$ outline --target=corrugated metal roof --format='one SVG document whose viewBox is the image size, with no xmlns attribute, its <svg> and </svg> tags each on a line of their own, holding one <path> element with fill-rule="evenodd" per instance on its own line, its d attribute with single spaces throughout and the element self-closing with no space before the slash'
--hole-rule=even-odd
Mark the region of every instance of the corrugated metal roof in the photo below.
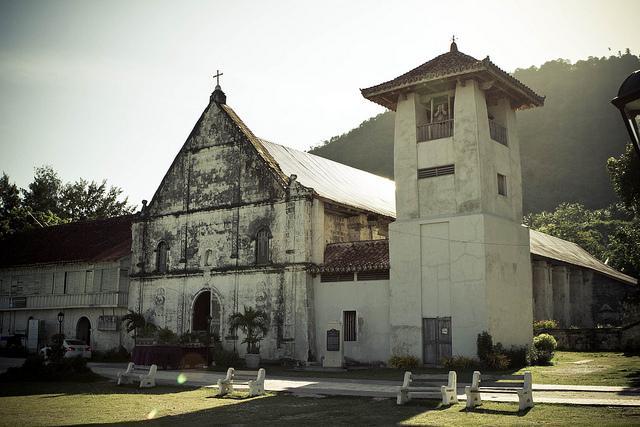
<svg viewBox="0 0 640 427">
<path fill-rule="evenodd" d="M 299 183 L 306 187 L 311 188 L 321 197 L 345 205 L 381 214 L 390 217 L 395 217 L 395 185 L 394 181 L 308 153 L 263 140 L 261 140 L 262 145 L 266 148 L 278 164 L 281 170 L 288 176 L 295 174 Z"/>
<path fill-rule="evenodd" d="M 602 274 L 630 284 L 637 284 L 637 280 L 618 271 L 601 262 L 577 244 L 534 230 L 530 230 L 530 250 L 532 254 L 548 258 L 591 269 L 596 271 Z"/>
</svg>

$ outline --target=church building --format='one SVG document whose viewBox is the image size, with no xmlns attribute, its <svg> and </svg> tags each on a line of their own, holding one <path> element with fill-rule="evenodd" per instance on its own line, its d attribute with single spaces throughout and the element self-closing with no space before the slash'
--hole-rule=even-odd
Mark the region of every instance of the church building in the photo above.
<svg viewBox="0 0 640 427">
<path fill-rule="evenodd" d="M 131 227 L 130 249 L 107 259 L 129 275 L 117 282 L 128 289 L 127 309 L 144 314 L 148 321 L 181 334 L 209 330 L 225 347 L 244 354 L 243 337 L 229 328 L 229 316 L 248 307 L 264 310 L 269 319 L 269 331 L 260 345 L 261 358 L 319 362 L 327 357 L 327 330 L 338 324 L 344 357 L 363 362 L 386 362 L 392 355 L 415 356 L 425 364 L 439 364 L 443 357 L 458 355 L 476 357 L 476 336 L 485 330 L 506 347 L 531 345 L 533 320 L 556 319 L 564 326 L 593 327 L 600 323 L 615 324 L 624 296 L 637 290 L 637 281 L 603 264 L 576 245 L 523 227 L 521 165 L 515 111 L 542 106 L 545 99 L 485 58 L 481 61 L 458 51 L 455 41 L 449 51 L 394 79 L 360 91 L 366 99 L 395 111 L 394 161 L 395 181 L 258 138 L 231 108 L 219 84 L 153 196 L 137 215 L 126 220 Z M 15 333 L 32 314 L 27 307 L 44 293 L 72 290 L 55 285 L 13 286 L 26 280 L 14 277 L 37 266 L 36 257 L 22 257 L 18 265 L 0 250 L 0 333 Z M 89 284 L 83 292 L 97 292 L 95 267 L 82 265 Z M 97 297 L 62 296 L 50 301 L 94 301 Z M 101 315 L 123 315 L 121 303 Z M 57 270 L 60 259 L 48 259 Z"/>
<path fill-rule="evenodd" d="M 396 112 L 394 151 L 395 182 L 332 161 L 265 141 L 255 136 L 230 107 L 219 85 L 154 195 L 133 226 L 130 308 L 144 313 L 159 326 L 181 333 L 211 328 L 226 347 L 245 351 L 228 327 L 228 316 L 246 306 L 263 309 L 270 316 L 271 330 L 260 346 L 263 359 L 321 360 L 325 352 L 325 333 L 328 322 L 341 321 L 345 356 L 364 361 L 386 360 L 392 355 L 414 355 L 426 363 L 438 363 L 442 357 L 454 355 L 475 356 L 477 334 L 485 330 L 506 347 L 528 345 L 532 340 L 533 294 L 529 230 L 522 225 L 522 191 L 519 143 L 516 128 L 516 110 L 542 106 L 545 99 L 486 59 L 477 60 L 458 51 L 454 41 L 450 51 L 390 81 L 362 90 L 364 97 Z"/>
</svg>

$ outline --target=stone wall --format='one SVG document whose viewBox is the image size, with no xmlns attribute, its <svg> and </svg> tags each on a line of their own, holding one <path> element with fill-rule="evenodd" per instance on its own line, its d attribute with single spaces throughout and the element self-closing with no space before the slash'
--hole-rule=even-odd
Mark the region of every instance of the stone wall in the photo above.
<svg viewBox="0 0 640 427">
<path fill-rule="evenodd" d="M 533 269 L 533 284 L 534 320 L 556 320 L 561 327 L 567 328 L 571 327 L 588 328 L 597 326 L 620 325 L 622 318 L 622 302 L 626 296 L 637 291 L 637 286 L 624 283 L 588 269 L 566 264 L 534 255 L 532 259 Z"/>
<path fill-rule="evenodd" d="M 623 327 L 597 328 L 573 329 L 556 329 L 544 331 L 554 336 L 558 342 L 558 348 L 562 350 L 579 351 L 635 351 L 640 350 L 640 321 Z"/>
</svg>

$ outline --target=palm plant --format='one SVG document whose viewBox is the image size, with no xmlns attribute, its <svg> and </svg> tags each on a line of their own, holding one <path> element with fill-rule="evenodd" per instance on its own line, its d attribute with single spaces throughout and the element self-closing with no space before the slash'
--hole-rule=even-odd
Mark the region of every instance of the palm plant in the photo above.
<svg viewBox="0 0 640 427">
<path fill-rule="evenodd" d="M 147 323 L 145 317 L 140 313 L 135 312 L 130 309 L 128 313 L 122 317 L 122 321 L 128 334 L 133 331 L 137 331 L 145 327 L 146 323 Z"/>
<path fill-rule="evenodd" d="M 242 343 L 247 343 L 247 354 L 259 354 L 259 344 L 268 332 L 269 326 L 269 320 L 268 316 L 264 311 L 244 306 L 244 313 L 235 313 L 230 316 L 230 329 L 234 330 L 238 328 L 244 333 L 245 337 Z"/>
</svg>

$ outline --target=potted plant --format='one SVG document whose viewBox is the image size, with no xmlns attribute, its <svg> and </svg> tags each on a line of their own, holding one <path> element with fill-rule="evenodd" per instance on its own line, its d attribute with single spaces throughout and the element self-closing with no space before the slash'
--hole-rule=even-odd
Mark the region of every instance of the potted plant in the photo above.
<svg viewBox="0 0 640 427">
<path fill-rule="evenodd" d="M 242 343 L 247 343 L 247 353 L 245 357 L 245 363 L 248 368 L 258 368 L 260 363 L 260 349 L 259 344 L 268 332 L 269 326 L 269 320 L 267 314 L 261 310 L 256 310 L 250 307 L 244 306 L 244 313 L 235 313 L 230 316 L 230 329 L 234 330 L 238 328 L 244 333 L 245 337 Z"/>
</svg>

